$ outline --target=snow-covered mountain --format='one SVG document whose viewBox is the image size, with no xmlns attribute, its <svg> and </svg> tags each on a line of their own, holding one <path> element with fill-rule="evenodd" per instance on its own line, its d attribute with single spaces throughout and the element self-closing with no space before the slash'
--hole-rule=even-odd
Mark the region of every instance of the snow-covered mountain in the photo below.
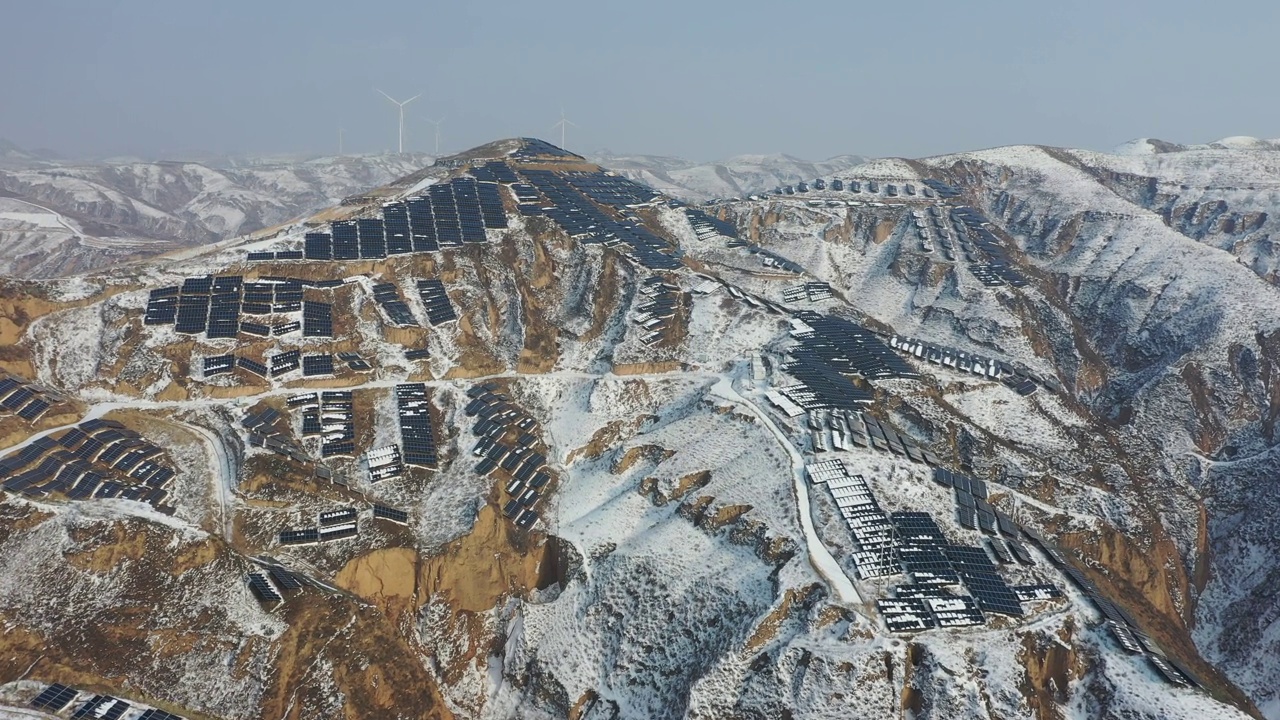
<svg viewBox="0 0 1280 720">
<path fill-rule="evenodd" d="M 507 139 L 428 166 L 268 237 L 199 248 L 76 278 L 0 284 L 0 368 L 56 402 L 34 421 L 0 413 L 0 483 L 90 446 L 73 424 L 130 449 L 125 429 L 160 448 L 150 461 L 174 470 L 161 495 L 74 496 L 86 476 L 41 475 L 0 499 L 0 705 L 26 705 L 52 681 L 201 717 L 504 718 L 1280 718 L 1276 631 L 1277 528 L 1275 421 L 1280 402 L 1280 294 L 1259 250 L 1275 207 L 1269 149 L 1201 148 L 1136 157 L 1024 146 L 914 160 L 886 159 L 798 171 L 824 188 L 691 208 L 539 141 Z M 304 580 L 278 603 L 255 600 L 245 578 L 282 565 Z M 423 448 L 424 417 L 435 460 L 382 479 L 382 458 Z M 1021 591 L 1012 608 L 973 604 L 1002 587 Z M 1204 228 L 1183 205 L 1225 204 Z M 94 463 L 114 483 L 136 488 L 136 476 Z M 188 326 L 233 322 L 229 338 Z M 201 316 L 209 274 L 217 308 Z"/>
<path fill-rule="evenodd" d="M 778 186 L 827 177 L 862 163 L 866 159 L 855 155 L 843 155 L 819 162 L 809 162 L 784 154 L 762 155 L 742 155 L 715 163 L 697 163 L 677 158 L 645 155 L 615 155 L 606 151 L 592 157 L 593 161 L 631 179 L 645 184 L 671 196 L 692 201 L 703 201 L 717 198 L 744 197 L 753 193 L 767 192 Z"/>
<path fill-rule="evenodd" d="M 266 229 L 340 202 L 345 197 L 386 183 L 430 162 L 422 155 L 352 156 L 256 162 L 115 162 L 67 164 L 8 146 L 0 166 L 0 274 L 24 277 L 58 277 L 143 258 L 175 249 L 203 245 Z"/>
</svg>

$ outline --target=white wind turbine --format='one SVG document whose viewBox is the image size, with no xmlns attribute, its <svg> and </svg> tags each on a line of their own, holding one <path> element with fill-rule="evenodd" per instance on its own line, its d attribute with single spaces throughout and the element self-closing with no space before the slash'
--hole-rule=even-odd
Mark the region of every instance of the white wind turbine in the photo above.
<svg viewBox="0 0 1280 720">
<path fill-rule="evenodd" d="M 417 95 L 402 102 L 398 101 L 379 89 L 374 88 L 377 92 L 381 94 L 394 104 L 398 106 L 399 110 L 399 139 L 398 152 L 402 154 L 403 150 L 404 111 L 404 107 L 408 104 L 419 98 L 421 94 Z"/>
<path fill-rule="evenodd" d="M 435 126 L 434 141 L 434 153 L 437 157 L 439 155 L 440 141 L 440 130 L 445 118 L 443 115 L 439 120 L 432 120 L 428 118 L 424 118 L 426 122 Z"/>
<path fill-rule="evenodd" d="M 560 146 L 563 150 L 565 147 L 566 126 L 571 126 L 578 128 L 576 124 L 568 120 L 565 115 L 563 107 L 561 108 L 561 120 L 552 126 L 552 130 L 559 128 L 561 132 L 561 142 Z"/>
</svg>

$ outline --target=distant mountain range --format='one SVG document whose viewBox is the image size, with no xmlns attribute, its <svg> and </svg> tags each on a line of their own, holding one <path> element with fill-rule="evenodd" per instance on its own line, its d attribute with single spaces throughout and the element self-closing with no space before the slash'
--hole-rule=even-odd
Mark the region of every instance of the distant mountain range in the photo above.
<svg viewBox="0 0 1280 720">
<path fill-rule="evenodd" d="M 687 200 L 703 201 L 715 198 L 725 198 L 769 191 L 777 186 L 831 176 L 866 162 L 867 158 L 855 155 L 842 155 L 818 162 L 811 162 L 783 154 L 761 155 L 740 155 L 720 162 L 699 163 L 671 157 L 644 155 L 614 155 L 606 151 L 591 158 L 595 162 L 631 179 L 648 185 L 667 194 Z"/>
<path fill-rule="evenodd" d="M 198 246 L 260 230 L 309 214 L 369 188 L 380 186 L 432 163 L 430 156 L 418 154 L 266 159 L 219 159 L 200 162 L 135 160 L 90 162 L 64 162 L 48 151 L 28 151 L 0 139 L 0 275 L 55 277 L 113 265 L 180 248 Z"/>
</svg>

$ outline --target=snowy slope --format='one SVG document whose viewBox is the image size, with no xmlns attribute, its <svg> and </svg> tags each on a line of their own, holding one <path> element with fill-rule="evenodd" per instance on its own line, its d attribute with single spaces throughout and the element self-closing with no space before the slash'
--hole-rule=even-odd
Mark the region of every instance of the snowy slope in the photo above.
<svg viewBox="0 0 1280 720">
<path fill-rule="evenodd" d="M 25 222 L 10 209 L 0 216 L 0 274 L 55 278 L 183 247 L 201 245 L 270 227 L 340 202 L 341 198 L 383 185 L 420 167 L 428 161 L 421 155 L 385 155 L 309 159 L 210 166 L 192 162 L 134 162 L 119 164 L 72 165 L 44 162 L 0 169 L 0 194 L 8 205 L 18 202 L 26 206 L 25 213 L 40 212 L 54 218 L 46 222 Z"/>
</svg>

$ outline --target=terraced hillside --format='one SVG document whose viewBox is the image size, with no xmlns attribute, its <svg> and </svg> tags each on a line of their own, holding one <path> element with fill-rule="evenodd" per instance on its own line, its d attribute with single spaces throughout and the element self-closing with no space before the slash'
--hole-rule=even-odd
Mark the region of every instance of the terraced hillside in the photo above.
<svg viewBox="0 0 1280 720">
<path fill-rule="evenodd" d="M 1231 635 L 1243 620 L 1266 623 L 1266 566 L 1246 558 L 1271 541 L 1257 530 L 1271 515 L 1250 481 L 1266 475 L 1274 389 L 1270 349 L 1280 297 L 1260 274 L 1109 187 L 1061 150 L 1013 148 L 917 161 L 875 161 L 756 198 L 691 207 L 542 141 L 516 138 L 476 148 L 283 229 L 277 236 L 62 281 L 10 282 L 0 297 L 0 329 L 13 338 L 0 368 L 59 403 L 32 418 L 5 416 L 0 541 L 0 702 L 27 706 L 55 681 L 79 692 L 62 717 L 98 694 L 190 718 L 416 717 L 1257 717 L 1275 710 L 1266 634 Z"/>
</svg>

